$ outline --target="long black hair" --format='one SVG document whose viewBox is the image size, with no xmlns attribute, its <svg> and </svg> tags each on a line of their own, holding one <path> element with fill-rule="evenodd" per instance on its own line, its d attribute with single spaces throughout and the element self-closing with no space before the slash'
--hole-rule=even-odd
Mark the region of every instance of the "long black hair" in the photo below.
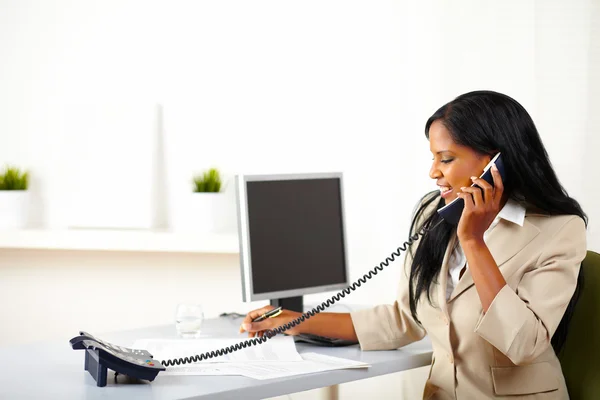
<svg viewBox="0 0 600 400">
<path fill-rule="evenodd" d="M 520 104 L 509 96 L 491 91 L 474 91 L 462 95 L 441 107 L 428 120 L 425 127 L 425 135 L 429 140 L 429 129 L 434 121 L 439 120 L 448 130 L 455 143 L 468 147 L 480 154 L 492 157 L 498 152 L 502 153 L 506 176 L 503 189 L 513 199 L 526 207 L 548 215 L 576 215 L 582 218 L 587 226 L 587 217 L 578 202 L 569 196 L 557 178 L 532 118 Z M 412 236 L 423 227 L 431 227 L 440 222 L 440 225 L 422 237 L 416 251 L 411 249 L 412 262 L 409 281 L 410 307 L 413 318 L 419 323 L 416 311 L 417 303 L 424 292 L 431 305 L 430 287 L 437 282 L 446 248 L 456 231 L 456 226 L 441 220 L 437 212 L 426 213 L 426 210 L 438 209 L 444 204 L 438 190 L 425 195 L 414 215 L 410 231 Z M 566 337 L 568 325 L 583 284 L 583 272 L 580 268 L 576 290 L 552 339 L 552 345 L 558 354 Z"/>
</svg>

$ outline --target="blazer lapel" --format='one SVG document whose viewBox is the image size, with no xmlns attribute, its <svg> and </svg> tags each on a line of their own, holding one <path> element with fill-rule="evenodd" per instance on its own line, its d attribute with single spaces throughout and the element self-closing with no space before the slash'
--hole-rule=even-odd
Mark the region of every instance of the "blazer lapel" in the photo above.
<svg viewBox="0 0 600 400">
<path fill-rule="evenodd" d="M 486 243 L 499 268 L 501 266 L 524 247 L 539 234 L 539 229 L 525 218 L 524 222 L 522 227 L 506 220 L 501 220 L 489 234 Z M 455 298 L 474 284 L 472 276 L 469 267 L 465 272 L 454 289 L 448 301 L 452 302 Z"/>
</svg>

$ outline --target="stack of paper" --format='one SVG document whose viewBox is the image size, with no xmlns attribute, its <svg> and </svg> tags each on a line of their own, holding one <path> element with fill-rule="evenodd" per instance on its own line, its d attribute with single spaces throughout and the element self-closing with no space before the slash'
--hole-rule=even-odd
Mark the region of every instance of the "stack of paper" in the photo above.
<svg viewBox="0 0 600 400">
<path fill-rule="evenodd" d="M 271 379 L 338 369 L 355 368 L 368 368 L 370 364 L 314 353 L 305 353 L 301 355 L 297 352 L 293 338 L 284 336 L 277 336 L 260 345 L 250 347 L 225 355 L 195 363 L 169 367 L 161 375 L 241 375 L 256 379 Z M 163 360 L 187 357 L 223 348 L 239 343 L 240 339 L 211 339 L 177 340 L 149 339 L 136 341 L 131 347 L 148 350 L 157 360 Z"/>
</svg>

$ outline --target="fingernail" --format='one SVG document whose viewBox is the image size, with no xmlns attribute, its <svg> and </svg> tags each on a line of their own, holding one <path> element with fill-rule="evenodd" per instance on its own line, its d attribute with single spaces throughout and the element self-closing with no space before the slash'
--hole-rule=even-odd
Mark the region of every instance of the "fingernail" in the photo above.
<svg viewBox="0 0 600 400">
<path fill-rule="evenodd" d="M 473 176 L 472 175 L 471 180 L 473 180 L 473 181 L 477 179 L 477 177 Z"/>
<path fill-rule="evenodd" d="M 498 171 L 497 166 L 494 164 L 492 164 L 492 168 L 494 171 Z"/>
<path fill-rule="evenodd" d="M 463 192 L 466 188 L 467 187 L 461 187 L 461 189 Z"/>
<path fill-rule="evenodd" d="M 242 328 L 247 331 L 249 331 L 251 327 L 251 324 L 245 323 L 243 325 L 242 323 Z"/>
</svg>

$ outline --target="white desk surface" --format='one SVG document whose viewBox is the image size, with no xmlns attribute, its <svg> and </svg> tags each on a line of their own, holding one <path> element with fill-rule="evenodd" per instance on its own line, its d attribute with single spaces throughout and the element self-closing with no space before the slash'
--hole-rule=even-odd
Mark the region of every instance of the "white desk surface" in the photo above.
<svg viewBox="0 0 600 400">
<path fill-rule="evenodd" d="M 358 345 L 336 348 L 320 347 L 297 343 L 298 352 L 315 352 L 365 362 L 372 365 L 368 369 L 340 370 L 268 380 L 257 380 L 241 376 L 163 376 L 160 372 L 154 381 L 127 382 L 127 377 L 119 376 L 118 383 L 114 383 L 114 373 L 109 370 L 106 387 L 97 387 L 95 381 L 84 368 L 84 350 L 73 350 L 68 342 L 71 338 L 78 335 L 78 331 L 60 341 L 0 347 L 0 398 L 36 399 L 41 398 L 66 399 L 144 399 L 261 399 L 354 381 L 424 366 L 430 364 L 432 352 L 428 338 L 398 350 L 388 351 L 361 351 Z M 142 338 L 176 338 L 174 325 L 169 325 L 105 334 L 87 330 L 91 334 L 109 342 L 130 347 L 134 340 Z M 241 320 L 234 320 L 226 317 L 204 321 L 203 331 L 212 336 L 235 337 Z"/>
</svg>

